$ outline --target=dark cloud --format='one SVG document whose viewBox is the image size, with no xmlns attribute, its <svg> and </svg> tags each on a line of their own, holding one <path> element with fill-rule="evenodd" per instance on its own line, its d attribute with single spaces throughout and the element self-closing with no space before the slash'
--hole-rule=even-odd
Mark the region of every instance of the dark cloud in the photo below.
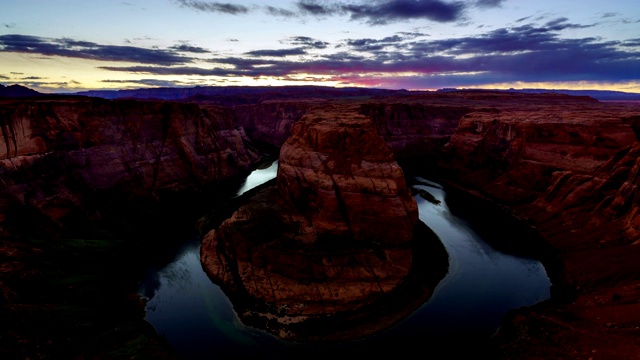
<svg viewBox="0 0 640 360">
<path fill-rule="evenodd" d="M 294 45 L 301 45 L 305 47 L 319 49 L 325 49 L 330 43 L 322 41 L 310 37 L 304 36 L 295 36 L 287 39 L 287 43 Z"/>
<path fill-rule="evenodd" d="M 573 24 L 567 23 L 568 19 L 564 17 L 560 18 L 558 18 L 550 21 L 545 24 L 545 27 L 549 30 L 558 31 L 567 29 L 571 29 L 586 28 L 594 26 L 595 25 L 585 25 Z"/>
<path fill-rule="evenodd" d="M 601 18 L 607 18 L 614 17 L 620 14 L 612 12 L 608 12 L 603 14 L 602 14 Z"/>
<path fill-rule="evenodd" d="M 296 55 L 303 55 L 307 53 L 304 47 L 299 47 L 297 48 L 286 49 L 266 50 L 258 50 L 247 52 L 246 51 L 245 55 L 261 57 L 282 57 Z"/>
<path fill-rule="evenodd" d="M 110 83 L 133 84 L 139 84 L 148 86 L 159 87 L 173 87 L 186 86 L 182 82 L 169 80 L 149 79 L 141 79 L 137 80 L 101 80 L 101 82 L 106 83 Z"/>
<path fill-rule="evenodd" d="M 356 39 L 351 39 L 347 40 L 347 45 L 357 51 L 376 51 L 381 50 L 391 45 L 395 45 L 399 43 L 405 39 L 399 35 L 395 35 L 381 39 L 372 39 L 368 38 Z"/>
<path fill-rule="evenodd" d="M 60 38 L 56 39 L 31 36 L 10 34 L 12 35 L 0 35 L 0 51 L 9 52 L 38 54 L 49 56 L 57 56 L 88 59 L 106 61 L 120 61 L 162 65 L 174 65 L 183 64 L 191 61 L 191 58 L 185 57 L 172 50 L 155 49 L 151 49 L 128 46 L 102 45 L 91 42 L 74 40 L 66 38 Z"/>
<path fill-rule="evenodd" d="M 517 23 L 522 22 L 531 18 L 531 16 L 526 16 L 528 17 L 523 17 L 516 20 L 515 22 Z"/>
<path fill-rule="evenodd" d="M 428 20 L 438 22 L 452 22 L 462 20 L 465 9 L 471 7 L 490 8 L 499 6 L 506 0 L 477 0 L 473 1 L 449 0 L 377 0 L 339 1 L 317 0 L 299 0 L 294 3 L 294 9 L 289 9 L 267 5 L 257 5 L 250 8 L 246 6 L 219 2 L 195 0 L 175 0 L 179 5 L 200 11 L 236 15 L 246 14 L 259 8 L 266 13 L 273 16 L 290 18 L 310 15 L 320 17 L 339 15 L 349 16 L 353 20 L 361 21 L 373 25 L 379 25 L 408 20 Z"/>
<path fill-rule="evenodd" d="M 323 4 L 316 0 L 302 0 L 295 3 L 301 13 L 306 14 L 317 16 L 321 16 L 332 15 L 340 12 L 340 6 L 337 4 L 325 3 Z"/>
<path fill-rule="evenodd" d="M 248 13 L 250 9 L 244 6 L 228 3 L 211 2 L 207 1 L 189 0 L 176 0 L 181 6 L 191 8 L 200 11 L 221 13 L 235 15 Z"/>
<path fill-rule="evenodd" d="M 44 78 L 36 76 L 31 76 L 27 77 L 24 77 L 19 80 L 42 80 L 47 78 Z"/>
<path fill-rule="evenodd" d="M 0 75 L 0 79 L 4 79 L 7 80 L 11 78 L 9 77 L 4 75 Z"/>
<path fill-rule="evenodd" d="M 175 50 L 179 52 L 203 53 L 209 53 L 210 51 L 200 47 L 190 45 L 185 43 L 185 44 L 176 45 L 171 47 L 170 48 L 170 49 Z"/>
<path fill-rule="evenodd" d="M 365 20 L 368 24 L 379 25 L 394 22 L 412 19 L 426 19 L 438 22 L 451 22 L 461 19 L 465 5 L 463 1 L 449 2 L 445 2 L 437 0 L 392 0 L 388 1 L 367 2 L 361 5 L 342 5 L 342 9 L 350 13 L 352 19 Z"/>
<path fill-rule="evenodd" d="M 362 1 L 358 3 L 328 2 L 321 2 L 317 0 L 301 0 L 296 3 L 300 11 L 305 14 L 309 14 L 317 16 L 324 16 L 338 14 L 348 14 L 352 20 L 360 20 L 372 25 L 381 25 L 393 22 L 415 19 L 425 19 L 438 22 L 451 22 L 461 19 L 465 8 L 465 3 L 461 1 L 446 2 L 438 0 L 384 0 Z"/>
<path fill-rule="evenodd" d="M 187 75 L 210 76 L 230 77 L 241 76 L 250 76 L 253 74 L 261 74 L 258 72 L 252 72 L 233 69 L 215 68 L 208 69 L 197 67 L 170 67 L 148 66 L 139 66 L 119 67 L 106 66 L 98 68 L 105 70 L 157 75 Z"/>
<path fill-rule="evenodd" d="M 266 13 L 270 15 L 276 16 L 287 17 L 295 17 L 298 15 L 294 12 L 286 9 L 273 7 L 274 6 L 266 6 L 265 9 Z"/>
<path fill-rule="evenodd" d="M 476 6 L 482 8 L 487 8 L 498 7 L 502 5 L 502 3 L 506 0 L 477 0 L 476 2 Z"/>
<path fill-rule="evenodd" d="M 640 47 L 640 38 L 636 38 L 634 39 L 629 39 L 620 44 L 621 46 L 630 47 Z"/>
<path fill-rule="evenodd" d="M 32 88 L 36 89 L 43 88 L 52 88 L 61 89 L 68 88 L 70 84 L 73 85 L 73 84 L 77 84 L 77 82 L 50 82 L 30 81 L 24 81 L 26 82 L 22 82 L 22 85 Z"/>
<path fill-rule="evenodd" d="M 3 23 L 2 26 L 6 28 L 15 28 L 16 26 L 16 24 L 14 23 Z"/>
</svg>

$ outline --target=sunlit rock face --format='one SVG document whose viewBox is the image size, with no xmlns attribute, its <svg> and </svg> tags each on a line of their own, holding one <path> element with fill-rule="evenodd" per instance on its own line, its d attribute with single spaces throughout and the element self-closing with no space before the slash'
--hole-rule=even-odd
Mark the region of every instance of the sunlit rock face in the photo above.
<svg viewBox="0 0 640 360">
<path fill-rule="evenodd" d="M 425 229 L 417 224 L 417 206 L 391 153 L 369 119 L 340 107 L 323 107 L 309 113 L 293 126 L 292 135 L 281 148 L 277 185 L 260 191 L 220 226 L 204 235 L 201 251 L 201 260 L 208 275 L 225 290 L 245 323 L 257 326 L 284 338 L 302 340 L 349 339 L 369 335 L 400 320 L 429 298 L 435 285 L 447 271 L 447 256 L 441 244 Z"/>
<path fill-rule="evenodd" d="M 89 209 L 89 196 L 103 190 L 123 199 L 134 196 L 152 199 L 160 198 L 165 194 L 186 190 L 193 191 L 241 176 L 258 160 L 259 156 L 250 144 L 242 128 L 237 125 L 230 109 L 220 107 L 200 108 L 196 105 L 153 101 L 107 100 L 91 98 L 76 98 L 69 97 L 33 100 L 5 100 L 0 108 L 0 172 L 4 180 L 0 190 L 1 204 L 13 210 L 32 211 L 61 226 L 70 221 L 75 223 L 97 216 L 96 209 Z"/>
</svg>

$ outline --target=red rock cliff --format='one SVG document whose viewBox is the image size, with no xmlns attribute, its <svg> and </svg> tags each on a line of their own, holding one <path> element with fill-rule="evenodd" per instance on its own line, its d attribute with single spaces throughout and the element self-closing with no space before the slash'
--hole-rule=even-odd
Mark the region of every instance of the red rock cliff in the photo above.
<svg viewBox="0 0 640 360">
<path fill-rule="evenodd" d="M 638 176 L 639 169 L 638 106 L 581 101 L 538 94 L 525 103 L 495 104 L 499 112 L 491 113 L 473 112 L 465 115 L 443 152 L 441 167 L 453 182 L 478 191 L 496 202 L 508 205 L 517 215 L 531 220 L 562 261 L 562 275 L 573 297 L 555 299 L 557 303 L 522 312 L 510 326 L 516 335 L 503 343 L 506 358 L 570 358 L 598 356 L 609 359 L 625 359 L 640 352 L 639 344 L 631 339 L 638 339 L 636 324 L 640 323 L 640 250 Z"/>
<path fill-rule="evenodd" d="M 393 155 L 369 118 L 358 114 L 348 108 L 324 106 L 309 113 L 293 126 L 292 135 L 281 148 L 277 182 L 280 190 L 309 219 L 320 236 L 326 235 L 349 236 L 358 241 L 367 241 L 402 244 L 412 239 L 412 230 L 419 216 L 416 203 L 406 185 L 403 172 L 394 159 Z"/>
<path fill-rule="evenodd" d="M 73 213 L 83 213 L 84 195 L 102 190 L 115 191 L 125 198 L 132 195 L 155 198 L 165 193 L 183 190 L 195 190 L 234 178 L 246 173 L 259 157 L 250 144 L 242 128 L 237 125 L 230 110 L 222 107 L 202 109 L 196 105 L 165 102 L 150 102 L 121 100 L 111 101 L 89 98 L 69 98 L 71 99 L 6 100 L 0 108 L 0 158 L 0 170 L 4 180 L 0 193 L 7 208 L 11 204 L 34 209 L 57 223 Z"/>
</svg>

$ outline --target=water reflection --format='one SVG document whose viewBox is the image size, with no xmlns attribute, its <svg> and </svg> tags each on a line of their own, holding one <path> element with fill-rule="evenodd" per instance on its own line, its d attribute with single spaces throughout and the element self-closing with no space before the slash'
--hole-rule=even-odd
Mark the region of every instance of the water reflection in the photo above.
<svg viewBox="0 0 640 360">
<path fill-rule="evenodd" d="M 250 190 L 270 180 L 275 178 L 277 174 L 278 165 L 278 161 L 276 159 L 272 164 L 265 168 L 254 170 L 246 179 L 237 192 L 236 197 L 241 195 Z"/>
<path fill-rule="evenodd" d="M 424 199 L 418 195 L 415 196 L 419 209 L 420 219 L 432 229 L 442 241 L 450 257 L 449 273 L 437 287 L 431 299 L 401 325 L 418 332 L 429 333 L 435 332 L 440 336 L 476 331 L 491 334 L 498 328 L 501 316 L 511 309 L 534 304 L 550 298 L 550 281 L 542 264 L 536 260 L 509 255 L 496 251 L 480 238 L 466 222 L 450 213 L 445 200 L 445 193 L 440 185 L 417 178 L 421 185 L 413 186 L 418 189 L 428 191 L 441 203 L 435 204 Z M 428 322 L 429 328 L 423 325 Z"/>
<path fill-rule="evenodd" d="M 277 345 L 278 340 L 267 334 L 242 324 L 233 309 L 232 305 L 219 287 L 210 281 L 202 269 L 199 257 L 199 241 L 192 241 L 175 260 L 157 273 L 158 282 L 153 296 L 148 299 L 145 319 L 154 326 L 158 334 L 166 338 L 181 356 L 188 359 L 209 359 L 213 353 L 223 357 L 232 356 L 241 357 L 259 353 L 266 347 Z M 149 276 L 153 283 L 153 276 Z"/>
</svg>

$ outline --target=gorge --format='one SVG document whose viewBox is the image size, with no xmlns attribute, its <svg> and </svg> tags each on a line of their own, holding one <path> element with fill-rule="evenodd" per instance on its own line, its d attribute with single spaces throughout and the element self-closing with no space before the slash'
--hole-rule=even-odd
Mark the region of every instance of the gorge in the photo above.
<svg viewBox="0 0 640 360">
<path fill-rule="evenodd" d="M 313 157 L 286 144 L 295 132 L 312 133 L 305 119 L 334 114 L 321 124 L 335 130 L 363 120 L 389 148 L 389 154 L 406 174 L 417 168 L 448 188 L 447 193 L 461 192 L 475 199 L 447 205 L 463 214 L 475 213 L 469 220 L 481 232 L 496 227 L 523 227 L 539 236 L 497 239 L 491 245 L 506 252 L 540 258 L 552 283 L 550 300 L 508 312 L 491 344 L 502 359 L 587 357 L 625 360 L 640 352 L 640 286 L 638 188 L 640 141 L 640 108 L 633 104 L 600 102 L 591 98 L 551 94 L 518 94 L 483 91 L 462 91 L 446 93 L 407 93 L 312 97 L 291 99 L 266 96 L 252 103 L 228 105 L 204 96 L 181 101 L 117 100 L 67 96 L 2 100 L 0 108 L 1 150 L 0 231 L 3 250 L 0 307 L 4 320 L 0 341 L 2 354 L 48 358 L 67 355 L 95 358 L 126 348 L 131 351 L 173 358 L 171 349 L 141 317 L 145 306 L 134 290 L 145 272 L 139 258 L 162 262 L 181 244 L 176 229 L 187 229 L 208 212 L 199 229 L 218 228 L 241 204 L 227 195 L 266 157 Z M 343 211 L 337 203 L 319 193 L 295 205 L 321 226 L 331 220 L 336 211 L 314 212 L 332 208 Z M 364 239 L 390 239 L 382 221 L 355 223 Z M 337 138 L 318 136 L 315 145 L 339 158 L 350 170 L 353 157 L 334 147 Z M 293 190 L 301 181 L 284 178 L 276 183 L 280 193 Z M 368 218 L 367 207 L 354 202 L 348 207 L 359 211 L 348 218 Z M 385 166 L 370 166 L 363 175 L 370 183 Z M 278 202 L 262 197 L 263 213 Z M 250 231 L 261 232 L 272 220 L 267 220 Z M 293 199 L 310 192 L 301 187 Z M 297 262 L 287 257 L 283 269 Z M 331 225 L 325 231 L 351 227 Z M 91 270 L 80 277 L 77 268 Z M 356 149 L 376 143 L 370 139 Z M 331 168 L 332 175 L 341 173 L 339 168 Z M 312 171 L 305 178 L 321 175 Z"/>
</svg>

